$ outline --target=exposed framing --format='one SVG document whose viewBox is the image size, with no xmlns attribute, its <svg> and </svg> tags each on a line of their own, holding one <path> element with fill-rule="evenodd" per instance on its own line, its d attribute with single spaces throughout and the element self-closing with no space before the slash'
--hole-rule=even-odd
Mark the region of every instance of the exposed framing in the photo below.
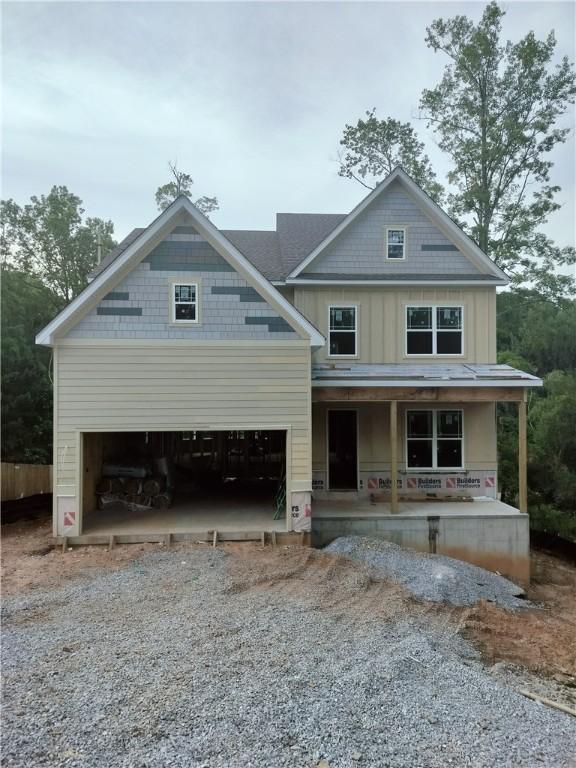
<svg viewBox="0 0 576 768">
<path fill-rule="evenodd" d="M 406 472 L 424 472 L 429 471 L 442 472 L 461 471 L 466 469 L 465 450 L 465 431 L 464 408 L 441 407 L 437 408 L 424 408 L 410 407 L 405 409 L 404 418 L 404 459 Z M 458 438 L 461 442 L 461 466 L 441 467 L 437 467 L 437 449 L 438 445 L 437 424 L 437 413 L 441 411 L 446 411 L 459 412 L 461 420 L 462 436 Z M 432 451 L 433 465 L 429 467 L 410 467 L 408 459 L 408 416 L 410 412 L 416 412 L 419 411 L 427 412 L 433 414 L 432 425 L 433 434 L 432 438 L 409 438 L 423 441 L 432 439 Z M 452 439 L 450 438 L 439 438 L 442 439 Z"/>
<path fill-rule="evenodd" d="M 347 359 L 351 359 L 358 358 L 359 354 L 358 346 L 359 336 L 359 312 L 357 304 L 346 303 L 342 302 L 337 304 L 329 304 L 327 308 L 328 317 L 327 326 L 327 357 L 334 359 L 342 358 Z M 355 325 L 354 331 L 350 330 L 344 330 L 341 332 L 354 334 L 354 338 L 355 350 L 354 354 L 331 354 L 330 352 L 331 316 L 331 309 L 354 309 Z"/>
<path fill-rule="evenodd" d="M 75 437 L 77 454 L 76 471 L 76 497 L 78 501 L 78 534 L 72 535 L 83 535 L 83 500 L 84 434 L 105 433 L 109 434 L 139 432 L 173 432 L 196 431 L 204 432 L 253 431 L 284 431 L 285 437 L 286 483 L 285 518 L 286 532 L 292 531 L 291 502 L 292 493 L 301 491 L 292 486 L 292 425 L 251 425 L 247 427 L 243 425 L 212 426 L 203 424 L 199 427 L 193 425 L 183 429 L 164 428 L 156 426 L 151 429 L 144 429 L 138 430 L 131 427 L 119 427 L 113 430 L 98 428 L 80 428 L 75 430 Z M 58 524 L 57 511 L 55 506 L 53 522 L 54 536 L 58 536 L 57 528 Z M 55 495 L 57 489 L 53 486 Z M 68 496 L 68 494 L 59 494 L 63 496 Z M 56 471 L 56 462 L 53 469 Z"/>
<path fill-rule="evenodd" d="M 461 358 L 465 356 L 465 305 L 460 303 L 448 302 L 443 303 L 407 303 L 403 305 L 404 323 L 404 357 L 412 359 L 415 358 L 442 358 L 446 357 L 455 358 Z M 418 332 L 418 329 L 408 329 L 408 309 L 431 309 L 432 321 L 432 329 L 421 329 L 421 333 L 428 331 L 432 333 L 432 353 L 408 353 L 408 335 L 410 331 Z M 461 332 L 461 353 L 437 353 L 437 334 L 455 330 Z M 439 331 L 437 327 L 437 308 L 461 309 L 461 329 L 442 329 Z"/>
</svg>

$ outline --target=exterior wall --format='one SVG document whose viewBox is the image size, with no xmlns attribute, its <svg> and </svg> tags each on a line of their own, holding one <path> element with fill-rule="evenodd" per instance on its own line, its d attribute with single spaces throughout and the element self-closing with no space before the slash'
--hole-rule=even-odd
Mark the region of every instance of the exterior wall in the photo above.
<svg viewBox="0 0 576 768">
<path fill-rule="evenodd" d="M 478 275 L 479 269 L 453 245 L 445 234 L 421 211 L 397 180 L 367 208 L 302 274 L 389 274 L 447 274 Z M 387 260 L 385 250 L 385 226 L 406 226 L 406 258 L 402 260 Z"/>
<path fill-rule="evenodd" d="M 399 515 L 387 517 L 323 517 L 313 518 L 312 531 L 312 542 L 314 546 L 325 546 L 337 537 L 354 535 L 378 537 L 423 552 L 431 551 L 463 560 L 499 573 L 523 585 L 528 584 L 530 575 L 529 552 L 529 515 L 497 516 L 483 516 L 476 514 L 464 517 L 441 517 L 432 523 L 425 517 L 403 517 Z"/>
<path fill-rule="evenodd" d="M 295 527 L 304 530 L 310 521 L 309 496 L 311 486 L 311 454 L 310 349 L 308 342 L 276 342 L 176 341 L 68 341 L 55 347 L 55 410 L 54 461 L 55 535 L 78 535 L 81 531 L 81 433 L 85 431 L 110 431 L 246 429 L 286 429 L 288 433 L 287 458 L 287 491 Z"/>
<path fill-rule="evenodd" d="M 180 226 L 144 258 L 97 306 L 92 308 L 81 321 L 68 332 L 68 338 L 181 339 L 296 339 L 298 335 L 282 317 L 205 241 L 190 228 Z M 179 280 L 186 282 L 197 282 L 199 286 L 199 323 L 191 325 L 171 323 L 171 284 Z"/>
<path fill-rule="evenodd" d="M 398 443 L 399 493 L 409 493 L 416 491 L 438 491 L 457 494 L 465 490 L 474 495 L 496 497 L 497 489 L 497 456 L 495 403 L 477 403 L 432 405 L 421 402 L 408 403 L 398 403 Z M 313 486 L 315 494 L 319 499 L 328 490 L 327 475 L 327 411 L 333 409 L 358 410 L 358 446 L 359 496 L 366 496 L 380 489 L 384 490 L 390 487 L 390 442 L 389 403 L 378 403 L 338 404 L 312 403 L 312 456 Z M 464 457 L 465 471 L 431 471 L 407 469 L 406 464 L 405 416 L 408 409 L 463 409 Z"/>
<path fill-rule="evenodd" d="M 349 286 L 340 288 L 297 286 L 294 292 L 294 305 L 328 340 L 328 306 L 336 304 L 352 304 L 357 306 L 358 350 L 357 357 L 339 359 L 357 363 L 494 363 L 496 359 L 496 289 L 492 287 L 432 288 L 397 288 L 381 286 L 370 288 Z M 463 354 L 456 356 L 405 356 L 406 308 L 407 304 L 433 304 L 462 305 L 464 309 L 464 341 Z M 320 363 L 332 360 L 338 361 L 338 357 L 328 357 L 328 343 L 313 354 L 313 363 Z"/>
</svg>

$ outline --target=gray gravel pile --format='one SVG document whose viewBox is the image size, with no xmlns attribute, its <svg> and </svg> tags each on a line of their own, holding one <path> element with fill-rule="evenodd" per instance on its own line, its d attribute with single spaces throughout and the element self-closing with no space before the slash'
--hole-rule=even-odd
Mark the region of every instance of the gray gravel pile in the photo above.
<svg viewBox="0 0 576 768">
<path fill-rule="evenodd" d="M 473 605 L 480 600 L 492 601 L 508 609 L 531 607 L 530 603 L 519 596 L 524 594 L 523 589 L 498 574 L 447 556 L 423 553 L 401 547 L 393 543 L 374 538 L 352 536 L 335 539 L 324 551 L 345 556 L 369 568 L 371 573 L 389 578 L 403 585 L 418 598 L 428 601 L 464 606 Z"/>
<path fill-rule="evenodd" d="M 55 766 L 106 768 L 255 768 L 316 766 L 324 757 L 332 768 L 358 766 L 405 768 L 540 766 L 562 768 L 569 765 L 576 742 L 576 719 L 523 698 L 488 675 L 472 648 L 450 628 L 406 616 L 402 621 L 387 621 L 340 606 L 319 610 L 313 600 L 276 584 L 274 589 L 231 590 L 226 561 L 233 556 L 217 551 L 198 549 L 145 555 L 134 566 L 51 591 L 5 600 L 3 659 L 4 687 L 3 768 Z"/>
</svg>

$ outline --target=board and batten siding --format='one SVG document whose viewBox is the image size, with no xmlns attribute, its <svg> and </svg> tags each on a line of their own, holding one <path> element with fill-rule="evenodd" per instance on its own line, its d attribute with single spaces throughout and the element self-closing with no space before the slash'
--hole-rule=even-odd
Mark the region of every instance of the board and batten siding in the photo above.
<svg viewBox="0 0 576 768">
<path fill-rule="evenodd" d="M 55 483 L 57 535 L 63 535 L 62 519 L 66 510 L 76 511 L 76 525 L 65 532 L 69 535 L 81 533 L 81 434 L 85 431 L 152 431 L 238 429 L 284 429 L 288 430 L 287 463 L 287 492 L 309 492 L 311 487 L 311 436 L 310 349 L 308 341 L 255 342 L 151 342 L 118 342 L 73 343 L 64 341 L 55 348 L 55 438 L 54 443 Z"/>
<path fill-rule="evenodd" d="M 379 286 L 371 287 L 344 286 L 340 287 L 296 286 L 294 292 L 294 305 L 328 339 L 328 309 L 330 305 L 357 305 L 358 350 L 355 358 L 328 357 L 329 343 L 313 354 L 313 363 L 343 360 L 361 363 L 456 363 L 496 363 L 496 289 L 492 287 L 431 288 L 423 287 L 408 288 Z M 405 351 L 406 325 L 406 305 L 460 305 L 464 306 L 464 354 L 457 356 L 406 356 Z"/>
</svg>

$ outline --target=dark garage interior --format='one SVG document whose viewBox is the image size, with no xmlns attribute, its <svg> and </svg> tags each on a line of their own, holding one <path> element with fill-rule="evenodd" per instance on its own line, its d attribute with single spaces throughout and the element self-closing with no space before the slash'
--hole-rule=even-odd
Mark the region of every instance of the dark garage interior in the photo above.
<svg viewBox="0 0 576 768">
<path fill-rule="evenodd" d="M 231 530 L 270 529 L 284 530 L 286 519 L 286 433 L 282 431 L 248 430 L 105 432 L 83 432 L 83 532 L 128 532 L 135 529 L 159 532 L 214 529 L 225 527 Z"/>
</svg>

